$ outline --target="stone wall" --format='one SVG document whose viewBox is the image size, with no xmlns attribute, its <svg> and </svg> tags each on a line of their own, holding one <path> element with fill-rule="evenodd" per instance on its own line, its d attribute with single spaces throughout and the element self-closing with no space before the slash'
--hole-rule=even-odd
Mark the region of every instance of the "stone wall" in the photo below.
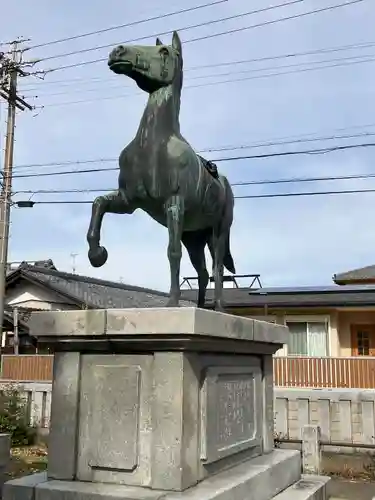
<svg viewBox="0 0 375 500">
<path fill-rule="evenodd" d="M 375 390 L 343 389 L 303 389 L 275 388 L 275 432 L 278 437 L 293 439 L 301 439 L 303 427 L 307 425 L 319 425 L 321 429 L 321 441 L 334 441 L 375 444 Z M 353 447 L 346 450 L 353 451 Z"/>
<path fill-rule="evenodd" d="M 50 382 L 43 383 L 37 382 L 0 382 L 0 390 L 5 387 L 9 388 L 11 386 L 20 390 L 26 401 L 31 425 L 35 425 L 44 428 L 49 428 L 51 405 L 52 383 Z"/>
<path fill-rule="evenodd" d="M 275 434 L 280 437 L 292 439 L 301 439 L 303 427 L 307 425 L 319 425 L 321 429 L 321 437 L 323 441 L 340 441 L 375 444 L 375 391 L 371 390 L 343 389 L 305 389 L 275 388 L 275 404 L 274 408 L 275 426 Z M 28 401 L 29 405 L 30 423 L 44 427 L 49 427 L 51 393 L 52 389 L 52 383 L 30 383 L 19 385 Z"/>
</svg>

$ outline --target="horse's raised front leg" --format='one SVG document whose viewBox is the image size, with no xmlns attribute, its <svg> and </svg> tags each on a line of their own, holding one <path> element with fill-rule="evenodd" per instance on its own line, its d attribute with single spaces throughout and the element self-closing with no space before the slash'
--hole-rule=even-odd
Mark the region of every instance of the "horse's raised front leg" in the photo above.
<svg viewBox="0 0 375 500">
<path fill-rule="evenodd" d="M 129 214 L 133 213 L 135 209 L 129 204 L 125 194 L 122 190 L 117 190 L 102 196 L 97 197 L 92 204 L 92 213 L 89 227 L 87 235 L 87 239 L 89 246 L 88 256 L 91 264 L 94 267 L 99 267 L 105 264 L 108 257 L 107 251 L 104 246 L 100 246 L 100 236 L 103 217 L 105 213 Z"/>
<path fill-rule="evenodd" d="M 184 198 L 178 195 L 174 195 L 167 201 L 165 206 L 167 219 L 167 224 L 169 236 L 168 253 L 168 257 L 170 265 L 171 282 L 170 285 L 170 297 L 166 307 L 179 307 L 180 291 L 180 266 L 182 254 L 182 247 L 181 240 L 183 227 L 184 211 Z"/>
</svg>

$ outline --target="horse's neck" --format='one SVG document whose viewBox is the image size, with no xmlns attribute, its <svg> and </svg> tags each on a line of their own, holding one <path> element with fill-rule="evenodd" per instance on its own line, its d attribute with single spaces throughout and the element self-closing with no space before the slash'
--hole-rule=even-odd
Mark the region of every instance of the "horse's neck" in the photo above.
<svg viewBox="0 0 375 500">
<path fill-rule="evenodd" d="M 179 119 L 180 105 L 180 96 L 181 92 L 177 82 L 161 88 L 151 94 L 150 95 L 138 129 L 138 134 L 143 135 L 144 131 L 152 129 L 156 131 L 161 126 L 163 130 L 163 134 L 179 133 L 180 129 Z"/>
</svg>

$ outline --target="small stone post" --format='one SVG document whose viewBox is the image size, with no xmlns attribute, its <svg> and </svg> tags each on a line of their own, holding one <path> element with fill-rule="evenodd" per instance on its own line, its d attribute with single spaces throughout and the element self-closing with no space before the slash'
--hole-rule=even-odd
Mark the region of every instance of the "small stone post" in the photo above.
<svg viewBox="0 0 375 500">
<path fill-rule="evenodd" d="M 2 492 L 2 491 L 5 480 L 5 473 L 9 466 L 10 459 L 11 441 L 11 435 L 3 432 L 0 436 L 0 497 Z"/>
<path fill-rule="evenodd" d="M 321 435 L 321 430 L 319 426 L 311 425 L 305 425 L 302 430 L 302 465 L 304 474 L 314 474 L 319 475 L 321 471 L 321 449 L 320 445 Z"/>
</svg>

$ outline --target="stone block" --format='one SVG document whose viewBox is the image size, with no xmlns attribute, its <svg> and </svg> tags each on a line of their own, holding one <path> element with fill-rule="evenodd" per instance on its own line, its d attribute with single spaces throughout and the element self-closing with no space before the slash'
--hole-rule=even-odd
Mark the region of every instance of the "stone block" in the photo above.
<svg viewBox="0 0 375 500">
<path fill-rule="evenodd" d="M 48 481 L 47 472 L 43 472 L 26 476 L 6 482 L 4 485 L 2 495 L 2 500 L 35 500 L 35 487 L 40 484 Z"/>
<path fill-rule="evenodd" d="M 194 354 L 172 353 L 155 353 L 153 371 L 154 397 L 158 402 L 154 409 L 153 420 L 155 424 L 153 435 L 152 470 L 153 470 L 152 485 L 153 489 L 172 490 L 183 490 L 197 483 L 198 479 L 199 421 L 199 378 L 200 368 L 197 358 Z"/>
<path fill-rule="evenodd" d="M 126 483 L 132 485 L 151 486 L 151 460 L 152 416 L 153 387 L 152 372 L 153 357 L 149 355 L 93 355 L 82 355 L 81 370 L 80 397 L 77 452 L 77 479 L 84 481 Z"/>
<path fill-rule="evenodd" d="M 319 474 L 321 471 L 321 454 L 320 439 L 321 441 L 320 427 L 312 425 L 305 425 L 302 430 L 302 458 L 303 472 L 306 474 Z"/>
<path fill-rule="evenodd" d="M 296 483 L 289 487 L 281 493 L 275 496 L 273 500 L 328 500 L 327 491 L 327 486 L 330 481 L 330 477 L 307 475 L 309 476 L 304 476 Z"/>
<path fill-rule="evenodd" d="M 275 425 L 274 408 L 273 385 L 273 360 L 271 355 L 263 355 L 262 370 L 262 388 L 263 410 L 263 452 L 268 453 L 274 449 L 274 437 Z"/>
<path fill-rule="evenodd" d="M 283 344 L 288 342 L 289 331 L 287 327 L 281 325 L 273 324 L 274 328 L 269 328 L 271 323 L 264 321 L 257 320 L 253 320 L 254 324 L 253 331 L 254 332 L 253 337 L 254 341 L 260 342 L 273 343 Z"/>
<path fill-rule="evenodd" d="M 0 491 L 1 493 L 5 480 L 5 473 L 9 466 L 10 460 L 11 438 L 11 434 L 2 433 L 4 434 L 0 434 Z"/>
<path fill-rule="evenodd" d="M 113 336 L 135 335 L 139 336 L 192 334 L 197 337 L 201 336 L 276 344 L 284 344 L 287 340 L 289 332 L 287 327 L 248 318 L 191 307 L 182 308 L 148 308 L 69 311 L 46 311 L 33 313 L 30 320 L 31 333 L 38 338 L 60 336 L 80 337 L 85 336 Z"/>
<path fill-rule="evenodd" d="M 60 481 L 70 482 L 74 480 L 102 487 L 108 485 L 168 492 L 185 492 L 243 463 L 247 463 L 265 453 L 273 456 L 273 370 L 272 355 L 287 339 L 288 329 L 283 326 L 217 312 L 188 307 L 182 308 L 130 309 L 98 311 L 35 312 L 33 335 L 55 350 L 51 424 L 49 448 L 48 484 L 39 488 L 41 496 L 51 493 Z M 82 495 L 88 495 L 96 489 L 83 485 Z M 104 495 L 116 495 L 108 486 Z"/>
<path fill-rule="evenodd" d="M 32 488 L 29 478 L 34 476 L 25 477 L 7 484 L 7 493 L 6 500 L 27 500 L 33 498 L 37 500 L 159 500 L 230 500 L 234 498 L 238 500 L 270 500 L 300 479 L 300 472 L 301 462 L 299 452 L 287 450 L 276 450 L 271 453 L 246 462 L 224 471 L 182 492 L 170 492 L 130 486 L 74 481 L 56 481 L 40 482 Z M 17 488 L 17 493 L 24 493 L 24 496 L 14 496 L 15 488 Z M 29 496 L 30 487 L 34 497 Z"/>
<path fill-rule="evenodd" d="M 79 353 L 75 352 L 68 352 L 66 353 L 56 353 L 54 359 L 53 387 L 51 407 L 51 422 L 49 440 L 48 477 L 56 479 L 73 479 L 75 475 L 77 448 L 77 437 L 79 402 L 80 378 L 80 366 L 81 358 Z"/>
<path fill-rule="evenodd" d="M 39 311 L 32 314 L 29 321 L 30 331 L 31 335 L 40 336 L 81 336 L 91 336 L 104 335 L 106 324 L 106 310 L 77 310 L 75 311 Z"/>
</svg>

